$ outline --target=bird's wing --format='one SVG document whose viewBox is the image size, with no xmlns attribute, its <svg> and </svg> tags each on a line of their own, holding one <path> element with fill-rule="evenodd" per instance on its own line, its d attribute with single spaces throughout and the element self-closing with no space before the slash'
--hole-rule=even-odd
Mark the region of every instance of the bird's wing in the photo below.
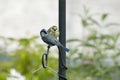
<svg viewBox="0 0 120 80">
<path fill-rule="evenodd" d="M 47 37 L 42 37 L 43 41 L 50 45 L 55 45 L 55 44 L 52 40 Z"/>
</svg>

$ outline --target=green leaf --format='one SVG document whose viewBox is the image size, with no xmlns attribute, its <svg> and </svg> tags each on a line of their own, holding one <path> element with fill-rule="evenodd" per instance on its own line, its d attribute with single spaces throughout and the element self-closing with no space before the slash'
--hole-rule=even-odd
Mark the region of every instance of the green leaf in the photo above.
<svg viewBox="0 0 120 80">
<path fill-rule="evenodd" d="M 82 22 L 82 26 L 85 27 L 88 25 L 87 22 L 87 20 L 83 19 L 80 21 Z"/>
<path fill-rule="evenodd" d="M 9 38 L 8 39 L 8 40 L 13 41 L 17 40 L 16 39 L 11 37 Z"/>
<path fill-rule="evenodd" d="M 19 40 L 17 41 L 19 41 L 19 45 L 26 46 L 28 46 L 30 43 L 29 39 L 23 38 Z"/>
<path fill-rule="evenodd" d="M 102 35 L 98 38 L 101 39 L 114 39 L 114 36 L 110 35 Z"/>
<path fill-rule="evenodd" d="M 97 46 L 94 45 L 96 44 L 91 44 L 88 40 L 86 41 L 81 40 L 81 44 L 79 46 L 92 47 L 92 48 Z"/>
<path fill-rule="evenodd" d="M 88 36 L 87 39 L 88 40 L 96 40 L 98 38 L 96 34 L 92 34 Z"/>
<path fill-rule="evenodd" d="M 81 40 L 79 39 L 70 39 L 66 41 L 68 42 L 66 43 L 75 42 L 81 42 Z"/>
<path fill-rule="evenodd" d="M 120 23 L 109 23 L 104 26 L 108 27 L 115 26 L 120 26 Z"/>
<path fill-rule="evenodd" d="M 96 47 L 96 46 L 87 42 L 85 42 L 84 41 L 83 46 L 90 47 Z"/>
<path fill-rule="evenodd" d="M 88 18 L 92 23 L 98 25 L 96 26 L 101 26 L 98 21 L 92 18 L 93 17 L 88 17 Z"/>
<path fill-rule="evenodd" d="M 103 20 L 107 19 L 108 15 L 108 13 L 104 13 L 104 15 L 103 13 L 101 19 Z"/>
</svg>

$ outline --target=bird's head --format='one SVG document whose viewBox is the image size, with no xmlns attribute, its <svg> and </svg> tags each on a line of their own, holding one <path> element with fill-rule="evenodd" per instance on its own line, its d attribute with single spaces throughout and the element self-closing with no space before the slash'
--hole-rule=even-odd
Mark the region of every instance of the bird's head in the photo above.
<svg viewBox="0 0 120 80">
<path fill-rule="evenodd" d="M 56 32 L 57 30 L 57 26 L 52 26 L 51 29 L 52 32 Z"/>
<path fill-rule="evenodd" d="M 43 29 L 39 32 L 47 34 L 47 31 L 44 29 Z"/>
</svg>

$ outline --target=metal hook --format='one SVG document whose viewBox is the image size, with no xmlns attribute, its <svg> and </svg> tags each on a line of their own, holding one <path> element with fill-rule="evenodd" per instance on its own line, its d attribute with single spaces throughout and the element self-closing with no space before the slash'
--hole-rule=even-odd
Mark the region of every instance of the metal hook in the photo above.
<svg viewBox="0 0 120 80">
<path fill-rule="evenodd" d="M 43 53 L 42 58 L 42 64 L 43 68 L 47 68 L 48 61 L 48 57 L 47 53 Z"/>
<path fill-rule="evenodd" d="M 47 68 L 48 64 L 48 59 L 50 46 L 48 46 L 47 49 L 47 53 L 43 53 L 42 58 L 42 64 L 43 68 Z"/>
</svg>

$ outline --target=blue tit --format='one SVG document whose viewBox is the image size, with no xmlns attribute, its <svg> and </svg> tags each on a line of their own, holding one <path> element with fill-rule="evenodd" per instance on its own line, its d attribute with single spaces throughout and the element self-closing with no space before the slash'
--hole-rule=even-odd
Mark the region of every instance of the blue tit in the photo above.
<svg viewBox="0 0 120 80">
<path fill-rule="evenodd" d="M 63 48 L 62 49 L 68 52 L 70 50 L 68 49 L 61 44 L 57 39 L 58 38 L 54 38 L 56 37 L 46 31 L 47 30 L 43 29 L 40 31 L 40 35 L 43 41 L 49 45 L 47 46 L 51 46 L 49 47 L 54 46 L 55 46 L 55 45 L 59 47 L 59 46 Z"/>
<path fill-rule="evenodd" d="M 58 31 L 57 26 L 53 26 L 49 28 L 47 32 L 53 35 L 57 38 L 59 37 L 59 29 Z"/>
</svg>

